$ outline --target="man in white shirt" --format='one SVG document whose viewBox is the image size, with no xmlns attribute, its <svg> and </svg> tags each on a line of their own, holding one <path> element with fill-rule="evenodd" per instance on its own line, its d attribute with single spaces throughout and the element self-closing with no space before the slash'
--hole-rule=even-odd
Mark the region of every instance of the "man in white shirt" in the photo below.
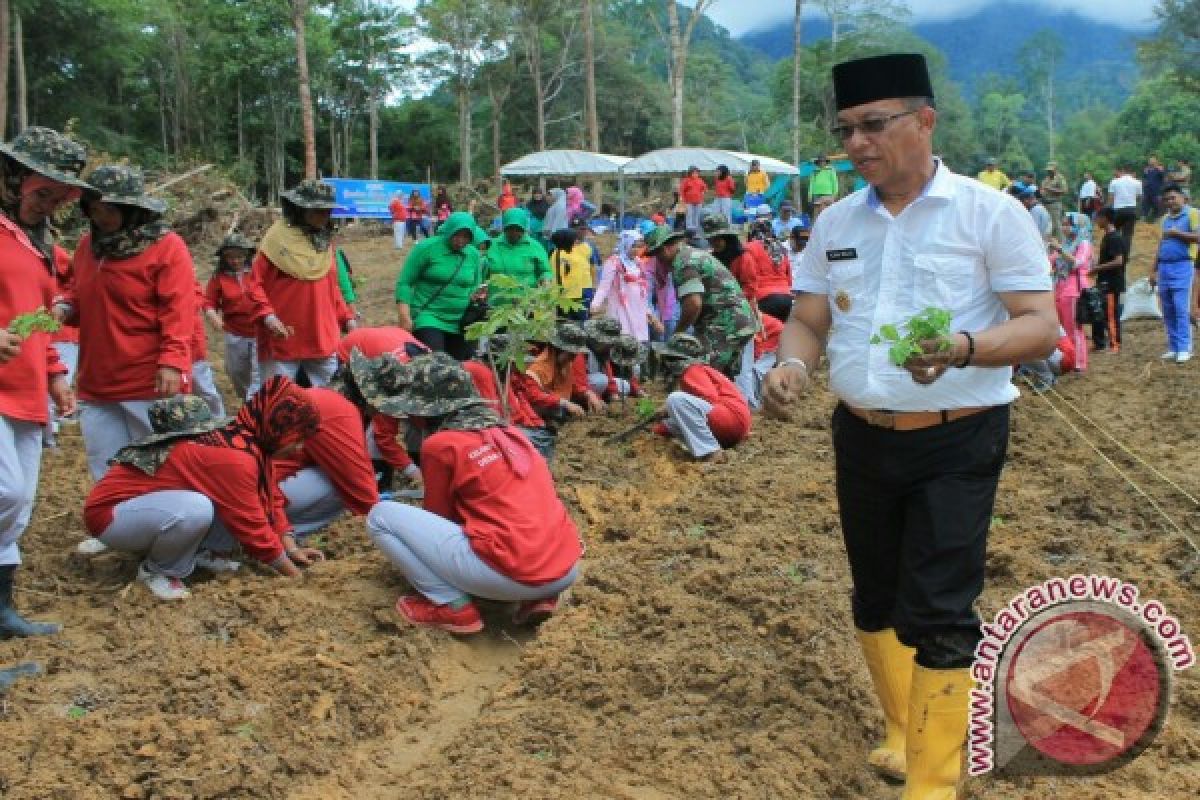
<svg viewBox="0 0 1200 800">
<path fill-rule="evenodd" d="M 840 401 L 832 422 L 841 522 L 854 585 L 853 614 L 858 636 L 886 722 L 885 742 L 867 760 L 881 772 L 906 779 L 905 798 L 952 798 L 959 779 L 974 649 L 981 636 L 973 604 L 983 588 L 987 533 L 1007 445 L 1009 405 L 1019 394 L 1011 382 L 1011 364 L 1046 358 L 1055 350 L 1058 327 L 1045 249 L 1029 215 L 1015 199 L 951 171 L 931 155 L 936 115 L 926 64 L 919 54 L 895 54 L 842 63 L 832 69 L 838 116 L 834 132 L 868 186 L 831 206 L 819 219 L 797 267 L 795 308 L 782 336 L 777 363 L 764 385 L 767 410 L 784 417 L 799 403 L 824 350 L 830 364 L 830 386 Z M 930 306 L 948 311 L 953 320 L 946 341 L 929 341 L 899 366 L 890 362 L 888 344 L 872 345 L 871 338 L 883 325 L 903 323 Z"/>
<path fill-rule="evenodd" d="M 1117 170 L 1116 175 L 1110 182 L 1108 188 L 1109 205 L 1113 208 L 1115 217 L 1114 221 L 1126 245 L 1126 261 L 1131 253 L 1140 200 L 1142 193 L 1142 182 L 1133 176 L 1132 166 L 1122 165 Z"/>
<path fill-rule="evenodd" d="M 1090 216 L 1098 207 L 1097 200 L 1098 187 L 1091 172 L 1085 172 L 1078 193 L 1078 207 L 1080 212 Z"/>
</svg>

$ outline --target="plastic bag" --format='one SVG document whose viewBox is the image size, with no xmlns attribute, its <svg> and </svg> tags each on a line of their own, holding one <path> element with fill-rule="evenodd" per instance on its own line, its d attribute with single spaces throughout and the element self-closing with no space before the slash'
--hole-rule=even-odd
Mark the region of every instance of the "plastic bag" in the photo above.
<svg viewBox="0 0 1200 800">
<path fill-rule="evenodd" d="M 1125 293 L 1121 322 L 1137 319 L 1156 319 L 1161 320 L 1163 316 L 1156 291 L 1151 285 L 1148 278 L 1141 278 L 1130 285 Z"/>
</svg>

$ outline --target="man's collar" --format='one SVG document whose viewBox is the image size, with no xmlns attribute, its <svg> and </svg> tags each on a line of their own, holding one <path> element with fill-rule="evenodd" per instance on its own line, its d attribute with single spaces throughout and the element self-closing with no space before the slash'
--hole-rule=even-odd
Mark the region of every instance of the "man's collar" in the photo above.
<svg viewBox="0 0 1200 800">
<path fill-rule="evenodd" d="M 935 172 L 933 176 L 923 188 L 914 203 L 929 197 L 944 199 L 952 199 L 956 191 L 955 185 L 950 176 L 949 171 L 938 157 L 934 157 Z M 881 208 L 883 204 L 874 186 L 870 186 L 865 194 L 865 204 L 874 211 Z"/>
</svg>

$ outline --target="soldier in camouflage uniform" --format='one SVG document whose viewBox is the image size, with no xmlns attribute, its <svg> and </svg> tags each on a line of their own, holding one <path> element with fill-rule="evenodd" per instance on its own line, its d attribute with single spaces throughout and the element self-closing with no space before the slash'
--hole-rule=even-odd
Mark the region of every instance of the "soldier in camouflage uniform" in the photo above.
<svg viewBox="0 0 1200 800">
<path fill-rule="evenodd" d="M 676 330 L 685 331 L 691 325 L 696 336 L 710 353 L 709 364 L 730 378 L 736 377 L 753 359 L 752 340 L 756 330 L 755 316 L 736 279 L 723 265 L 709 254 L 684 245 L 685 234 L 660 225 L 646 237 L 647 251 L 663 265 L 669 265 L 681 308 Z"/>
</svg>

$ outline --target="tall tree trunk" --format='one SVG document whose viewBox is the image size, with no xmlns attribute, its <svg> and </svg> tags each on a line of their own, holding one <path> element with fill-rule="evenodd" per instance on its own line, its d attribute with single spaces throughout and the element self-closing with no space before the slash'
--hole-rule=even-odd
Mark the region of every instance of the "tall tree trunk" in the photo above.
<svg viewBox="0 0 1200 800">
<path fill-rule="evenodd" d="M 802 22 L 803 0 L 795 0 L 795 10 L 793 34 L 793 96 L 791 124 L 792 128 L 793 148 L 793 165 L 799 166 L 801 154 L 800 110 L 801 101 Z M 799 208 L 800 184 L 797 179 L 793 184 L 793 198 Z"/>
<path fill-rule="evenodd" d="M 1047 124 L 1049 156 L 1050 160 L 1055 160 L 1055 131 L 1054 108 L 1054 64 L 1052 60 L 1047 77 L 1046 93 L 1046 120 Z"/>
<path fill-rule="evenodd" d="M 22 130 L 29 125 L 28 100 L 26 66 L 24 51 L 23 28 L 22 18 L 19 12 L 13 12 L 13 31 L 14 35 L 17 119 L 18 130 Z M 7 56 L 3 56 L 7 65 Z"/>
<path fill-rule="evenodd" d="M 677 7 L 675 0 L 666 0 L 671 65 L 670 84 L 672 104 L 672 146 L 679 147 L 683 145 L 683 95 L 687 50 L 682 40 Z"/>
<path fill-rule="evenodd" d="M 487 88 L 491 107 L 491 143 L 493 167 L 493 175 L 498 182 L 500 178 L 500 169 L 502 165 L 500 148 L 501 130 L 501 122 L 504 106 L 511 92 L 511 84 L 505 84 L 499 88 L 493 83 L 489 81 Z"/>
<path fill-rule="evenodd" d="M 472 125 L 470 103 L 470 89 L 465 81 L 460 80 L 458 87 L 459 127 L 460 133 L 460 174 L 459 179 L 461 183 L 468 185 L 472 182 L 471 155 Z"/>
<path fill-rule="evenodd" d="M 244 105 L 240 78 L 237 83 L 236 97 L 237 101 L 236 117 L 237 149 L 239 162 L 243 162 L 245 158 L 244 112 Z"/>
<path fill-rule="evenodd" d="M 159 108 L 162 148 L 164 158 L 169 165 L 171 156 L 168 136 L 167 105 L 166 83 L 165 70 L 161 62 L 157 62 L 159 83 Z"/>
<path fill-rule="evenodd" d="M 298 89 L 304 142 L 304 179 L 316 179 L 318 175 L 317 166 L 315 125 L 309 68 L 306 50 L 305 35 L 305 24 L 308 0 L 292 0 L 292 22 L 295 34 L 295 41 L 297 60 Z"/>
<path fill-rule="evenodd" d="M 378 180 L 378 142 L 379 120 L 379 102 L 378 93 L 373 91 L 370 99 L 368 120 L 369 124 L 369 175 L 372 180 Z"/>
<path fill-rule="evenodd" d="M 6 139 L 8 115 L 8 96 L 10 53 L 10 46 L 13 38 L 10 28 L 10 22 L 14 16 L 11 12 L 9 0 L 0 0 L 0 140 Z"/>
<path fill-rule="evenodd" d="M 599 152 L 600 146 L 595 75 L 595 46 L 594 23 L 592 9 L 592 0 L 583 0 L 584 69 L 585 73 L 585 123 L 587 134 L 587 148 L 593 152 Z M 594 203 L 599 207 L 603 200 L 603 180 L 596 180 L 591 187 Z"/>
<path fill-rule="evenodd" d="M 329 123 L 330 165 L 330 174 L 334 176 L 338 176 L 342 173 L 339 168 L 339 158 L 337 124 L 337 118 L 335 112 L 331 106 L 329 116 Z"/>
<path fill-rule="evenodd" d="M 536 28 L 528 33 L 530 43 L 529 66 L 533 83 L 535 102 L 535 136 L 537 151 L 541 152 L 546 149 L 546 131 L 545 116 L 546 94 L 542 71 L 542 50 L 540 40 L 540 33 Z"/>
<path fill-rule="evenodd" d="M 342 120 L 341 144 L 343 152 L 341 166 L 343 176 L 350 176 L 354 174 L 351 167 L 351 155 L 353 143 L 353 117 L 347 114 Z"/>
<path fill-rule="evenodd" d="M 189 110 L 190 102 L 188 97 L 189 89 L 187 78 L 187 69 L 184 56 L 185 38 L 181 27 L 176 23 L 172 31 L 173 54 L 175 69 L 175 115 L 174 132 L 176 152 L 181 155 L 191 144 L 188 138 L 188 125 L 190 118 Z"/>
</svg>

